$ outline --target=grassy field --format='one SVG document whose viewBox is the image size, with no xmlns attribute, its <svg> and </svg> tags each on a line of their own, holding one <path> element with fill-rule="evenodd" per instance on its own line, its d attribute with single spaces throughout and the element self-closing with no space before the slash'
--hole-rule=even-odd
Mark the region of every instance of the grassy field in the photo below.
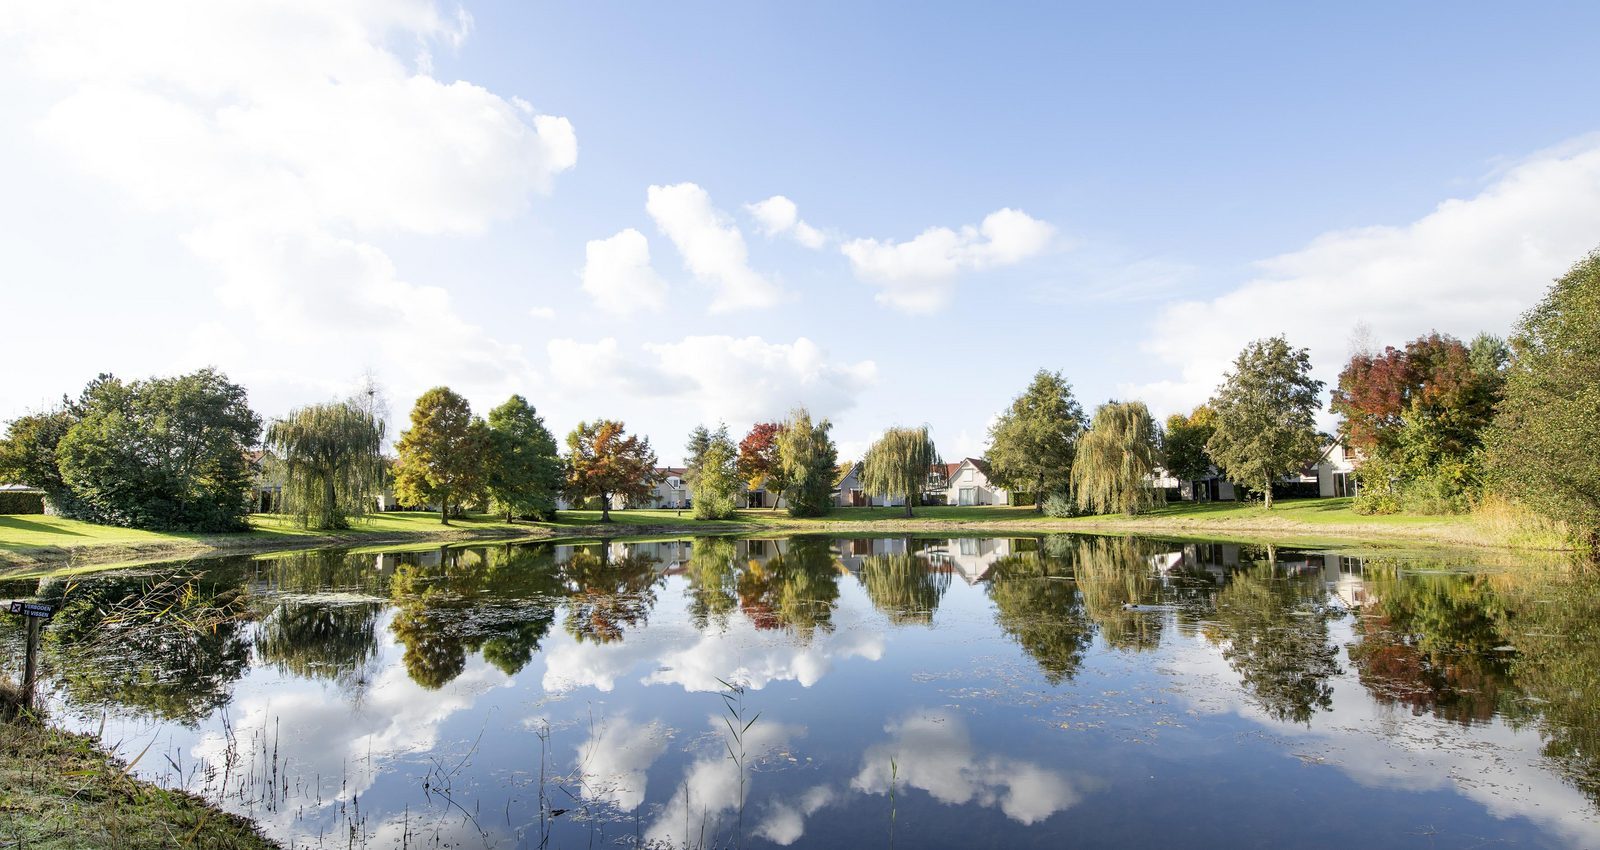
<svg viewBox="0 0 1600 850">
<path fill-rule="evenodd" d="M 134 850 L 181 847 L 238 850 L 267 850 L 280 846 L 262 836 L 248 820 L 217 810 L 198 798 L 131 778 L 124 766 L 91 738 L 32 723 L 0 720 L 0 845 L 45 850 L 73 850 L 86 847 L 128 848 Z"/>
</svg>

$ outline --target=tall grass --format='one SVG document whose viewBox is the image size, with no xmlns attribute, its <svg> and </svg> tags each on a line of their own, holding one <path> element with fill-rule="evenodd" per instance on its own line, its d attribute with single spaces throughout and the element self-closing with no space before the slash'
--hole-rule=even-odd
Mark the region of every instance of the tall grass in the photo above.
<svg viewBox="0 0 1600 850">
<path fill-rule="evenodd" d="M 1573 535 L 1569 527 L 1563 522 L 1546 519 L 1520 504 L 1498 494 L 1488 494 L 1478 502 L 1472 514 L 1473 525 L 1490 543 L 1515 548 L 1550 550 L 1567 550 L 1572 548 Z"/>
</svg>

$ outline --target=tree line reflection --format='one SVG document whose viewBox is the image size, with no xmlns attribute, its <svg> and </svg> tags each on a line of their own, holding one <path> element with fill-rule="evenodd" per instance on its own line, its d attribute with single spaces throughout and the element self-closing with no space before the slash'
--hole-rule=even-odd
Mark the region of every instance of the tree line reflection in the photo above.
<svg viewBox="0 0 1600 850">
<path fill-rule="evenodd" d="M 852 581 L 889 626 L 934 628 L 941 603 L 957 580 L 983 589 L 999 630 L 1025 652 L 1052 686 L 1071 680 L 1099 640 L 1107 651 L 1139 653 L 1161 646 L 1168 632 L 1211 643 L 1259 710 L 1280 721 L 1306 724 L 1331 706 L 1345 660 L 1367 692 L 1379 703 L 1465 725 L 1500 719 L 1538 729 L 1547 755 L 1600 803 L 1600 593 L 1585 576 L 1560 572 L 1449 572 L 1415 561 L 1352 558 L 1236 544 L 1190 544 L 1059 535 L 1016 539 L 790 538 L 463 547 L 368 555 L 313 551 L 270 560 L 231 559 L 177 574 L 123 573 L 42 581 L 35 594 L 60 608 L 46 633 L 46 670 L 74 705 L 118 706 L 191 725 L 228 702 L 231 687 L 254 661 L 299 678 L 326 682 L 358 698 L 374 677 L 390 639 L 408 675 L 422 687 L 439 689 L 461 674 L 474 654 L 510 676 L 531 663 L 557 624 L 579 643 L 608 644 L 646 627 L 671 577 L 679 576 L 690 623 L 703 632 L 727 631 L 739 620 L 803 645 L 832 630 L 843 586 Z M 1348 616 L 1353 640 L 1340 647 L 1331 624 Z"/>
</svg>

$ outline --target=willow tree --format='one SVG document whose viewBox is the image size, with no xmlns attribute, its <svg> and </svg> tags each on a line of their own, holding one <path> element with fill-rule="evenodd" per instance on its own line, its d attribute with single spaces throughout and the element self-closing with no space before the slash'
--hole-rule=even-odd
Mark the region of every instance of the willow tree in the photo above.
<svg viewBox="0 0 1600 850">
<path fill-rule="evenodd" d="M 270 424 L 265 443 L 281 457 L 285 476 L 284 505 L 300 525 L 329 529 L 348 528 L 348 517 L 363 515 L 381 488 L 383 472 L 381 449 L 384 427 L 371 414 L 348 402 L 309 405 L 296 409 L 285 418 Z"/>
<path fill-rule="evenodd" d="M 1097 409 L 1090 429 L 1079 441 L 1071 478 L 1077 506 L 1087 511 L 1102 513 L 1120 512 L 1132 515 L 1164 501 L 1164 492 L 1151 486 L 1149 478 L 1161 463 L 1160 431 L 1144 403 L 1110 401 Z"/>
<path fill-rule="evenodd" d="M 806 408 L 796 408 L 776 438 L 779 460 L 786 486 L 785 494 L 790 515 L 797 517 L 821 516 L 828 512 L 836 479 L 837 449 L 831 438 L 831 424 L 826 418 L 814 422 Z"/>
<path fill-rule="evenodd" d="M 886 497 L 903 496 L 906 516 L 913 517 L 913 505 L 927 482 L 931 467 L 942 462 L 929 433 L 929 428 L 925 425 L 919 428 L 890 427 L 869 449 L 864 458 L 861 479 L 864 489 Z"/>
</svg>

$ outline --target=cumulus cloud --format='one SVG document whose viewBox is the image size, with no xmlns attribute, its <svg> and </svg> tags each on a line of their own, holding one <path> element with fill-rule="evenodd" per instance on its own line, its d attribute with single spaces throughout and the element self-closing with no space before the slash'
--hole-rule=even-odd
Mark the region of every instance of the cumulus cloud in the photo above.
<svg viewBox="0 0 1600 850">
<path fill-rule="evenodd" d="M 1505 333 L 1520 313 L 1537 302 L 1553 279 L 1597 244 L 1595 222 L 1600 221 L 1600 139 L 1589 139 L 1539 154 L 1502 172 L 1490 185 L 1472 197 L 1444 201 L 1428 214 L 1406 225 L 1369 227 L 1325 233 L 1302 249 L 1259 262 L 1260 275 L 1217 297 L 1174 304 L 1161 311 L 1146 337 L 1145 349 L 1178 374 L 1175 378 L 1121 388 L 1125 394 L 1144 399 L 1161 413 L 1185 409 L 1208 398 L 1238 351 L 1250 340 L 1283 332 L 1293 344 L 1310 348 L 1318 377 L 1333 384 L 1347 357 L 1352 328 L 1365 323 L 1379 344 L 1399 344 L 1435 329 L 1467 338 L 1481 330 Z"/>
<path fill-rule="evenodd" d="M 937 801 L 952 805 L 975 804 L 999 809 L 1016 822 L 1030 826 L 1080 802 L 1083 792 L 1067 776 L 1029 761 L 995 754 L 978 754 L 961 717 L 943 708 L 913 713 L 884 727 L 892 739 L 869 748 L 851 787 L 866 793 L 887 794 L 892 781 L 928 792 Z"/>
<path fill-rule="evenodd" d="M 683 259 L 686 268 L 699 280 L 712 286 L 716 292 L 710 308 L 713 313 L 774 306 L 785 298 L 783 291 L 774 280 L 753 270 L 749 265 L 747 249 L 742 233 L 727 215 L 713 205 L 708 193 L 698 185 L 687 182 L 668 186 L 651 185 L 647 192 L 647 211 L 661 231 L 671 240 Z"/>
<path fill-rule="evenodd" d="M 781 195 L 776 195 L 762 201 L 746 205 L 746 209 L 760 224 L 763 235 L 770 237 L 786 234 L 805 247 L 818 250 L 826 244 L 827 238 L 823 233 L 799 218 L 797 206 L 791 199 Z"/>
<path fill-rule="evenodd" d="M 746 765 L 756 763 L 789 746 L 790 741 L 805 734 L 805 727 L 784 724 L 763 718 L 734 741 L 722 716 L 711 716 L 708 720 L 713 743 L 708 746 L 707 752 L 692 763 L 676 786 L 677 790 L 646 833 L 646 839 L 651 845 L 671 846 L 683 832 L 685 823 L 706 824 L 714 835 L 722 819 L 737 810 L 743 797 L 747 801 L 761 785 L 759 771 L 750 771 L 728 758 L 729 748 L 743 751 Z"/>
<path fill-rule="evenodd" d="M 645 801 L 647 770 L 666 751 L 670 732 L 657 722 L 640 723 L 623 716 L 606 719 L 595 728 L 590 736 L 579 748 L 578 770 L 585 799 L 610 805 L 622 812 L 632 812 Z"/>
<path fill-rule="evenodd" d="M 606 239 L 588 241 L 585 247 L 586 263 L 581 273 L 582 287 L 603 310 L 623 315 L 642 310 L 659 310 L 666 304 L 667 285 L 651 267 L 648 241 L 637 229 L 628 228 Z"/>
<path fill-rule="evenodd" d="M 271 349 L 279 376 L 320 374 L 329 361 L 382 362 L 399 391 L 439 381 L 435 366 L 466 377 L 465 388 L 501 389 L 508 375 L 525 382 L 531 371 L 515 347 L 497 343 L 458 315 L 444 290 L 407 282 L 372 239 L 397 234 L 473 234 L 526 208 L 531 194 L 548 191 L 554 176 L 574 166 L 578 147 L 571 123 L 467 82 L 440 82 L 426 73 L 428 45 L 459 46 L 471 24 L 467 17 L 442 15 L 431 1 L 354 4 L 164 2 L 108 5 L 67 1 L 15 6 L 0 31 L 49 107 L 31 118 L 34 128 L 68 164 L 116 189 L 140 211 L 171 214 L 190 249 L 216 266 L 231 314 L 223 318 L 242 352 Z M 425 339 L 434 343 L 425 381 L 388 340 Z M 325 325 L 344 332 L 320 335 L 314 347 L 298 349 L 282 341 Z M 390 44 L 421 44 L 416 69 L 394 53 Z"/>
<path fill-rule="evenodd" d="M 840 246 L 858 277 L 883 288 L 875 297 L 878 302 L 909 313 L 928 313 L 947 305 L 954 291 L 954 281 L 960 274 L 1015 264 L 1045 251 L 1054 235 L 1056 228 L 1019 210 L 1005 208 L 987 215 L 979 226 L 966 225 L 957 230 L 944 227 L 930 228 L 909 241 L 853 239 Z"/>
<path fill-rule="evenodd" d="M 807 405 L 816 415 L 831 416 L 852 407 L 861 393 L 877 381 L 877 366 L 870 360 L 851 362 L 834 360 L 819 346 L 803 336 L 790 343 L 768 342 L 761 337 L 689 336 L 677 342 L 648 344 L 633 352 L 625 352 L 614 337 L 587 344 L 563 338 L 548 343 L 551 373 L 572 392 L 622 392 L 653 397 L 672 397 L 693 405 L 709 421 L 749 421 L 781 415 L 797 404 Z"/>
</svg>

